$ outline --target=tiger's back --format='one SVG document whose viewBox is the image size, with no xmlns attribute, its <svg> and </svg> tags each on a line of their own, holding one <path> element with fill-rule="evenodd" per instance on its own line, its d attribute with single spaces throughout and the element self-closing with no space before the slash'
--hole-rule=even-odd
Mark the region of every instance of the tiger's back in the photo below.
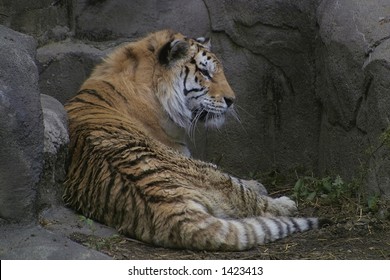
<svg viewBox="0 0 390 280">
<path fill-rule="evenodd" d="M 84 215 L 116 228 L 122 233 L 134 238 L 160 246 L 206 250 L 242 250 L 287 236 L 292 233 L 318 227 L 317 218 L 301 218 L 291 217 L 296 211 L 295 203 L 286 197 L 274 199 L 264 194 L 260 183 L 241 180 L 222 172 L 214 165 L 189 158 L 183 137 L 197 122 L 202 121 L 213 128 L 222 125 L 226 113 L 231 109 L 234 95 L 226 80 L 215 56 L 204 41 L 197 41 L 169 31 L 160 31 L 134 43 L 121 47 L 96 69 L 77 94 L 66 106 L 69 118 L 70 142 L 70 155 L 64 199 L 67 204 Z"/>
</svg>

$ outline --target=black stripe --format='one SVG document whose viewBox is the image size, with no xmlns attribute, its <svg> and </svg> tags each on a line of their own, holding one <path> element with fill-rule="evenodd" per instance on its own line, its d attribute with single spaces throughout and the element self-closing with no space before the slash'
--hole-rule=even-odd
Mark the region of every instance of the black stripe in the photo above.
<svg viewBox="0 0 390 280">
<path fill-rule="evenodd" d="M 147 202 L 152 204 L 169 203 L 177 203 L 182 201 L 182 198 L 179 196 L 173 197 L 169 197 L 165 195 L 145 195 L 145 198 Z"/>
<path fill-rule="evenodd" d="M 277 239 L 279 239 L 283 237 L 284 236 L 284 232 L 282 224 L 277 218 L 270 218 L 270 220 L 274 222 L 277 226 L 278 230 L 278 235 Z"/>
<path fill-rule="evenodd" d="M 178 212 L 174 212 L 164 218 L 166 224 L 173 224 L 169 233 L 169 240 L 173 240 L 180 244 L 177 245 L 182 245 L 182 238 L 184 237 L 182 233 L 182 228 L 186 222 L 194 222 L 185 216 L 186 212 L 187 211 L 180 211 Z M 174 218 L 179 218 L 179 221 L 178 221 Z"/>
<path fill-rule="evenodd" d="M 164 220 L 168 223 L 176 217 L 185 217 L 187 212 L 186 211 L 185 209 L 184 211 L 174 212 L 164 217 Z"/>
<path fill-rule="evenodd" d="M 111 156 L 113 157 L 113 162 L 115 162 L 115 165 L 118 165 L 118 167 L 126 168 L 130 168 L 135 166 L 139 164 L 141 162 L 146 159 L 155 157 L 155 154 L 151 152 L 139 152 L 135 153 L 135 158 L 131 159 L 127 157 L 125 158 L 121 158 L 120 155 L 125 151 L 129 149 L 129 147 L 124 147 L 119 150 L 114 152 Z M 141 154 L 138 153 L 143 153 Z"/>
<path fill-rule="evenodd" d="M 146 204 L 146 210 L 145 212 L 149 220 L 149 226 L 148 231 L 149 229 L 148 235 L 153 239 L 154 236 L 156 231 L 156 224 L 154 220 L 154 212 L 150 206 L 150 204 Z"/>
<path fill-rule="evenodd" d="M 244 221 L 242 222 L 241 222 L 244 227 L 245 231 L 245 234 L 247 239 L 247 243 L 245 247 L 245 248 L 249 248 L 250 247 L 254 245 L 252 244 L 257 244 L 257 237 L 252 224 L 248 223 Z"/>
<path fill-rule="evenodd" d="M 118 167 L 132 167 L 136 165 L 142 160 L 146 158 L 151 158 L 154 154 L 149 152 L 140 150 L 141 151 L 133 151 L 130 155 L 125 158 L 122 157 L 124 152 L 128 151 L 129 150 L 134 147 L 132 143 L 122 147 L 117 149 L 118 150 L 112 149 L 110 151 L 110 147 L 107 147 L 107 151 L 105 153 L 105 157 L 109 160 L 111 165 Z M 134 159 L 130 159 L 131 154 L 132 155 L 136 157 Z"/>
<path fill-rule="evenodd" d="M 111 177 L 108 184 L 107 184 L 105 192 L 105 198 L 103 209 L 103 213 L 107 213 L 108 211 L 108 207 L 109 203 L 112 198 L 110 194 L 112 189 L 115 185 L 116 175 L 115 173 L 109 172 L 111 173 Z M 116 209 L 112 209 L 113 212 Z"/>
<path fill-rule="evenodd" d="M 140 213 L 141 207 L 144 207 L 145 203 L 145 202 L 135 189 L 134 188 L 135 191 L 132 196 L 131 195 L 133 205 L 136 205 L 136 207 L 133 207 L 133 213 L 131 224 L 131 228 L 135 236 L 136 234 L 137 236 L 138 222 L 140 218 L 142 219 L 145 217 L 140 217 Z M 139 201 L 138 203 L 136 202 Z"/>
<path fill-rule="evenodd" d="M 313 225 L 314 225 L 311 219 L 306 219 L 309 229 L 313 229 Z"/>
<path fill-rule="evenodd" d="M 286 236 L 290 235 L 292 233 L 292 229 L 288 219 L 287 222 L 284 216 L 283 219 L 282 217 L 279 221 L 284 224 L 285 224 L 287 228 L 286 229 L 286 234 L 287 232 Z"/>
<path fill-rule="evenodd" d="M 184 88 L 183 92 L 186 97 L 190 92 L 199 92 L 204 90 L 204 88 L 203 87 L 199 88 L 187 89 L 187 86 L 186 86 L 189 73 L 190 72 L 189 67 L 186 66 L 185 69 L 185 76 L 183 82 L 183 88 Z"/>
<path fill-rule="evenodd" d="M 296 230 L 294 231 L 298 231 L 300 232 L 302 231 L 299 225 L 295 220 L 293 217 L 289 217 L 289 219 L 294 226 Z"/>
<path fill-rule="evenodd" d="M 112 107 L 114 106 L 110 101 L 102 97 L 96 90 L 90 89 L 84 89 L 78 92 L 80 93 L 77 94 L 88 94 L 93 96 L 97 98 L 101 101 L 105 102 L 108 105 Z"/>
<path fill-rule="evenodd" d="M 189 95 L 188 94 L 188 90 L 187 92 L 186 85 L 188 76 L 190 69 L 189 71 L 189 67 L 186 66 L 185 69 L 185 75 L 183 83 L 184 93 L 185 96 Z"/>
<path fill-rule="evenodd" d="M 90 105 L 94 107 L 98 107 L 102 108 L 107 109 L 107 108 L 99 104 L 98 104 L 91 102 L 85 100 L 80 97 L 76 97 L 74 98 L 68 102 L 68 104 L 75 103 L 81 103 L 86 105 Z M 81 110 L 86 108 L 70 108 L 72 109 L 67 109 L 67 113 L 70 114 L 70 113 L 75 111 L 75 110 L 79 109 Z M 72 117 L 71 115 L 70 117 Z"/>
<path fill-rule="evenodd" d="M 139 225 L 137 220 L 139 216 L 139 207 L 146 203 L 141 197 L 137 197 L 136 190 L 132 184 L 127 182 L 121 176 L 122 185 L 125 189 L 126 193 L 125 197 L 123 197 L 123 204 L 121 207 L 118 203 L 118 199 L 116 196 L 114 203 L 114 207 L 116 216 L 118 212 L 122 214 L 119 219 L 119 225 L 123 225 L 125 219 L 131 218 L 131 221 L 126 220 L 124 224 L 131 225 L 132 234 L 135 234 L 136 228 Z M 125 209 L 129 203 L 131 206 L 131 213 L 125 211 Z M 120 192 L 116 195 L 119 196 Z M 137 203 L 138 200 L 141 203 Z M 142 205 L 141 204 L 142 201 Z"/>
<path fill-rule="evenodd" d="M 85 177 L 87 176 L 87 182 L 85 185 L 85 191 L 84 193 L 85 199 L 89 201 L 89 209 L 95 210 L 93 209 L 95 209 L 97 205 L 93 206 L 93 204 L 97 204 L 95 200 L 97 196 L 93 196 L 95 192 L 102 187 L 100 183 L 96 182 L 96 178 L 95 173 L 96 175 L 96 169 L 94 168 L 88 168 L 88 169 L 85 174 L 81 173 L 82 176 Z M 89 167 L 91 166 L 89 165 L 95 166 L 94 162 L 91 162 L 85 161 L 85 165 Z"/>
<path fill-rule="evenodd" d="M 128 180 L 135 183 L 140 180 L 144 179 L 144 178 L 166 170 L 166 168 L 162 167 L 157 167 L 157 168 L 145 170 L 142 174 L 138 175 L 130 174 L 123 174 L 127 180 Z"/>
<path fill-rule="evenodd" d="M 112 213 L 115 218 L 115 223 L 118 225 L 122 225 L 125 217 L 131 215 L 132 219 L 133 217 L 133 209 L 136 208 L 136 205 L 134 197 L 133 192 L 132 186 L 126 185 L 125 186 L 125 182 L 122 180 L 122 176 L 121 179 L 121 183 L 126 192 L 126 193 L 122 198 L 121 203 L 122 201 L 121 205 L 119 205 L 118 200 L 118 198 L 115 199 L 113 208 L 114 212 Z M 125 209 L 128 209 L 128 204 L 130 204 L 131 210 L 130 212 L 128 211 L 125 212 Z"/>
<path fill-rule="evenodd" d="M 190 100 L 195 99 L 196 100 L 203 96 L 205 96 L 208 92 L 209 91 L 205 92 L 204 92 L 196 96 L 193 96 L 188 99 Z"/>
<path fill-rule="evenodd" d="M 186 87 L 184 87 L 184 94 L 186 97 L 189 93 L 194 92 L 200 92 L 204 90 L 205 89 L 204 87 L 198 88 L 186 89 Z"/>
<path fill-rule="evenodd" d="M 153 188 L 158 187 L 156 186 L 163 187 L 165 189 L 174 189 L 179 187 L 177 186 L 173 186 L 171 182 L 169 180 L 165 179 L 157 179 L 156 177 L 156 180 L 154 180 L 146 184 L 144 189 L 147 191 L 149 188 Z"/>
<path fill-rule="evenodd" d="M 254 191 L 252 192 L 253 196 L 254 202 L 252 201 L 253 216 L 254 215 L 262 215 L 263 213 L 262 209 L 260 208 L 262 207 L 258 207 L 262 204 L 261 203 L 260 204 L 258 200 L 259 194 L 256 192 Z"/>
<path fill-rule="evenodd" d="M 102 198 L 104 198 L 103 193 L 105 190 L 106 184 L 105 180 L 101 180 L 105 169 L 103 167 L 103 163 L 101 160 L 97 159 L 98 161 L 94 163 L 92 168 L 94 169 L 93 173 L 93 177 L 91 182 L 94 186 L 90 195 L 91 199 L 96 207 L 97 205 L 98 207 L 98 216 L 100 220 L 103 216 L 104 210 L 102 203 Z M 105 184 L 102 183 L 104 182 Z"/>
<path fill-rule="evenodd" d="M 264 243 L 266 243 L 272 240 L 272 235 L 270 229 L 266 223 L 264 221 L 262 217 L 255 217 L 256 220 L 262 228 L 264 233 Z"/>
<path fill-rule="evenodd" d="M 102 82 L 109 86 L 109 87 L 123 99 L 125 103 L 128 103 L 128 99 L 120 92 L 117 90 L 116 89 L 114 85 L 107 81 L 103 80 Z"/>
<path fill-rule="evenodd" d="M 242 203 L 246 204 L 245 189 L 245 187 L 244 187 L 242 182 L 241 179 L 238 179 L 239 184 L 240 188 L 240 191 Z"/>
<path fill-rule="evenodd" d="M 77 167 L 78 165 L 79 169 L 75 171 L 77 175 L 77 177 L 82 178 L 83 178 L 89 166 L 87 161 L 81 159 L 83 159 L 84 150 L 82 151 L 81 152 L 81 156 L 80 154 L 79 160 L 76 165 Z"/>
</svg>

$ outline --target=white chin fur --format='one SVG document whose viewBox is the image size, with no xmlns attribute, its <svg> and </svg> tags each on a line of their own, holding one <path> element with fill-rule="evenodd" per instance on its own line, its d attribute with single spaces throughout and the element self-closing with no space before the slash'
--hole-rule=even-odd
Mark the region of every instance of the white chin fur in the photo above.
<svg viewBox="0 0 390 280">
<path fill-rule="evenodd" d="M 221 127 L 224 124 L 225 120 L 225 116 L 218 116 L 220 117 L 215 117 L 208 119 L 207 120 L 205 123 L 205 127 L 208 128 L 217 129 Z"/>
</svg>

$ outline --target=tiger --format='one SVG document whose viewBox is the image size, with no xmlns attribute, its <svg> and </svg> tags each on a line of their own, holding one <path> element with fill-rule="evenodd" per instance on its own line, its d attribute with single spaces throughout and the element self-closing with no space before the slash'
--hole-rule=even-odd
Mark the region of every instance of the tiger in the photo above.
<svg viewBox="0 0 390 280">
<path fill-rule="evenodd" d="M 186 136 L 195 125 L 202 124 L 210 128 L 220 128 L 229 114 L 234 111 L 235 94 L 227 81 L 220 61 L 211 50 L 211 41 L 207 38 L 190 38 L 171 30 L 162 30 L 147 35 L 143 38 L 120 46 L 95 67 L 90 76 L 82 85 L 78 93 L 67 102 L 65 106 L 68 115 L 70 140 L 68 165 L 63 197 L 65 204 L 85 216 L 115 229 L 121 234 L 154 246 L 179 249 L 215 251 L 240 251 L 283 238 L 295 232 L 301 232 L 319 227 L 319 219 L 315 217 L 297 217 L 297 207 L 295 202 L 286 196 L 271 198 L 262 184 L 256 181 L 236 178 L 211 163 L 192 158 L 186 144 Z"/>
</svg>

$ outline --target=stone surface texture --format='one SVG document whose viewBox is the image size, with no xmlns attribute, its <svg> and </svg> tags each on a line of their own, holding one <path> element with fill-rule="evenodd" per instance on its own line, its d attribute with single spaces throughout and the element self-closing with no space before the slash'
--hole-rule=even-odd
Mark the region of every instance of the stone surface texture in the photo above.
<svg viewBox="0 0 390 280">
<path fill-rule="evenodd" d="M 39 97 L 38 80 L 38 71 L 35 63 L 36 41 L 31 37 L 14 31 L 0 25 L 0 148 L 0 218 L 9 221 L 23 221 L 31 219 L 35 216 L 36 191 L 43 165 L 43 131 L 42 114 Z"/>
<path fill-rule="evenodd" d="M 133 40 L 155 30 L 170 28 L 191 37 L 206 36 L 211 38 L 213 51 L 221 58 L 228 79 L 237 96 L 235 105 L 240 121 L 230 118 L 222 131 L 206 131 L 200 127 L 190 146 L 195 157 L 214 162 L 229 172 L 245 178 L 254 173 L 275 170 L 283 174 L 296 170 L 312 171 L 316 176 L 339 175 L 345 180 L 358 180 L 368 193 L 390 197 L 390 148 L 383 145 L 381 136 L 390 126 L 390 2 L 386 0 L 307 0 L 295 1 L 273 0 L 145 0 L 141 1 L 75 0 L 0 1 L 0 222 L 4 235 L 16 242 L 8 225 L 12 221 L 14 229 L 28 225 L 27 232 L 41 237 L 34 246 L 27 241 L 25 249 L 10 251 L 16 245 L 4 239 L 0 244 L 0 258 L 26 258 L 30 249 L 34 258 L 72 258 L 70 250 L 58 255 L 68 242 L 60 225 L 69 224 L 68 231 L 77 228 L 78 216 L 63 207 L 61 197 L 67 153 L 66 146 L 68 141 L 66 117 L 63 104 L 76 93 L 82 83 L 105 55 L 124 42 Z M 75 258 L 101 258 L 93 252 L 82 252 L 72 245 Z M 53 232 L 64 242 L 46 243 Z M 60 220 L 55 228 L 40 228 L 39 223 L 43 220 L 51 226 Z"/>
<path fill-rule="evenodd" d="M 317 20 L 319 27 L 316 45 L 316 93 L 322 106 L 319 139 L 318 168 L 321 172 L 332 171 L 337 173 L 346 178 L 352 178 L 361 175 L 365 176 L 367 189 L 372 192 L 390 195 L 390 153 L 389 149 L 381 145 L 380 135 L 390 126 L 390 84 L 388 78 L 390 74 L 390 54 L 389 50 L 390 36 L 390 2 L 385 0 L 379 0 L 367 2 L 355 0 L 347 1 L 322 1 L 317 8 Z"/>
<path fill-rule="evenodd" d="M 40 74 L 39 86 L 40 86 L 41 93 L 51 96 L 64 103 L 77 92 L 82 83 L 89 75 L 95 65 L 100 62 L 104 54 L 104 52 L 92 46 L 87 45 L 81 42 L 71 42 L 67 39 L 66 41 L 58 42 L 46 45 L 38 49 L 37 54 L 38 66 Z"/>
<path fill-rule="evenodd" d="M 63 190 L 62 185 L 65 178 L 65 167 L 67 155 L 67 145 L 69 142 L 69 137 L 67 127 L 67 117 L 66 112 L 62 104 L 56 98 L 43 94 L 42 93 L 40 99 L 43 113 L 44 133 L 44 171 L 41 177 L 38 194 L 39 195 L 38 206 L 39 209 L 60 205 L 63 205 L 62 198 Z"/>
</svg>

